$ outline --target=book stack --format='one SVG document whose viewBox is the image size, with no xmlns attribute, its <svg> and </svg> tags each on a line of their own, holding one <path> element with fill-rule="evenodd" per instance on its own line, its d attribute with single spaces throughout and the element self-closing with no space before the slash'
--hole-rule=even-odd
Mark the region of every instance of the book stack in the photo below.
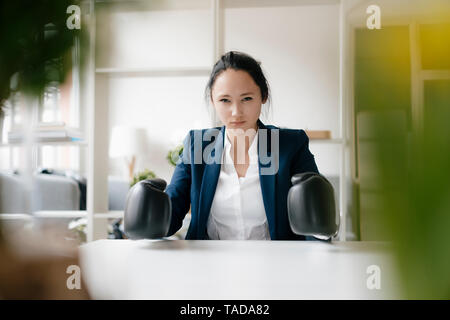
<svg viewBox="0 0 450 320">
<path fill-rule="evenodd" d="M 44 122 L 38 124 L 33 130 L 33 140 L 37 142 L 54 142 L 77 141 L 82 141 L 82 134 L 80 130 L 75 128 L 66 126 L 65 122 Z M 23 141 L 24 133 L 23 129 L 17 128 L 8 133 L 8 143 L 19 143 Z"/>
<path fill-rule="evenodd" d="M 306 134 L 308 135 L 309 139 L 331 139 L 331 131 L 327 130 L 305 130 Z"/>
</svg>

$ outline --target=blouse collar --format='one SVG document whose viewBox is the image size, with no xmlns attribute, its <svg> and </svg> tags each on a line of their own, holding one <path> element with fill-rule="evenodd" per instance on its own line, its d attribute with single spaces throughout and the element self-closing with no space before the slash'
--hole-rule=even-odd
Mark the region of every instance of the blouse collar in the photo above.
<svg viewBox="0 0 450 320">
<path fill-rule="evenodd" d="M 256 133 L 249 148 L 248 152 L 250 163 L 253 164 L 258 162 L 258 154 L 257 150 L 258 144 L 258 131 L 256 131 Z M 229 163 L 233 163 L 230 153 L 231 149 L 231 142 L 227 134 L 227 129 L 225 125 L 224 136 L 225 134 L 224 143 L 224 152 L 226 156 L 223 158 L 224 162 Z"/>
</svg>

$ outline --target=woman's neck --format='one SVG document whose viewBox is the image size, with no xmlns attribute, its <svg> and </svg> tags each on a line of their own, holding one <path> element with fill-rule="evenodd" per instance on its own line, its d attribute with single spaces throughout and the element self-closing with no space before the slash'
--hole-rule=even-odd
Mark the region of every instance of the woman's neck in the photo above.
<svg viewBox="0 0 450 320">
<path fill-rule="evenodd" d="M 251 145 L 257 133 L 258 127 L 256 123 L 254 128 L 250 128 L 245 130 L 240 128 L 236 129 L 228 129 L 227 127 L 226 133 L 229 140 L 231 144 L 231 154 L 237 156 L 239 150 L 243 150 L 239 148 L 243 148 L 246 156 Z M 232 157 L 235 159 L 237 157 Z"/>
</svg>

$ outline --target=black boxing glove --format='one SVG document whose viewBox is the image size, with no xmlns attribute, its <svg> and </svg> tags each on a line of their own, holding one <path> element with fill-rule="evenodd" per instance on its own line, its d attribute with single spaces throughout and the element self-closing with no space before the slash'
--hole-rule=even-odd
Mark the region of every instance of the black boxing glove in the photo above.
<svg viewBox="0 0 450 320">
<path fill-rule="evenodd" d="M 124 215 L 124 233 L 131 239 L 152 239 L 166 237 L 170 226 L 171 212 L 171 202 L 169 197 L 164 191 L 167 184 L 163 179 L 155 178 L 157 179 L 144 180 L 137 183 L 132 187 L 128 193 Z"/>
<path fill-rule="evenodd" d="M 334 190 L 330 182 L 323 176 L 313 171 L 294 175 L 291 179 L 292 185 L 288 193 L 287 207 L 289 220 L 292 231 L 296 234 L 316 237 L 320 239 L 328 239 L 336 235 L 339 229 L 339 223 L 336 223 L 337 214 L 335 203 Z"/>
</svg>

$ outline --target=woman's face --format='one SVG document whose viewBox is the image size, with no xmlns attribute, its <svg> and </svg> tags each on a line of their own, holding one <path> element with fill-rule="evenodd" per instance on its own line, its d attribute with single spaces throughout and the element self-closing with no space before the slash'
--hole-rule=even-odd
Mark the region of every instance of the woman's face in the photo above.
<svg viewBox="0 0 450 320">
<path fill-rule="evenodd" d="M 261 112 L 261 106 L 266 101 L 262 101 L 260 89 L 249 74 L 245 71 L 231 69 L 227 69 L 218 76 L 215 81 L 211 91 L 211 100 L 221 121 L 229 128 L 246 130 L 251 128 L 257 130 L 257 121 Z"/>
</svg>

